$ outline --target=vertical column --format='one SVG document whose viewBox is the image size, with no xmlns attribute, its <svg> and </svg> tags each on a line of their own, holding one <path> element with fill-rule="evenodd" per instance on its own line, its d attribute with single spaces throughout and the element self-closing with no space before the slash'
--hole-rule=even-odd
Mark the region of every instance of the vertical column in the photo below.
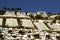
<svg viewBox="0 0 60 40">
<path fill-rule="evenodd" d="M 3 18 L 3 21 L 2 26 L 5 27 L 6 18 Z"/>
</svg>

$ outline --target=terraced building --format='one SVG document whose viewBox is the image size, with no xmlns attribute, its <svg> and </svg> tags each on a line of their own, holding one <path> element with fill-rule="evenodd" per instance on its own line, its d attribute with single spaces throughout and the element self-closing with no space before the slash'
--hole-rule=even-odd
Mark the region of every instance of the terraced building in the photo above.
<svg viewBox="0 0 60 40">
<path fill-rule="evenodd" d="M 59 22 L 60 22 L 59 20 L 55 20 L 51 19 L 53 20 L 47 19 L 49 18 L 47 14 L 45 13 L 47 12 L 40 11 L 42 12 L 37 12 L 33 14 L 33 12 L 28 13 L 30 12 L 17 12 L 16 15 L 14 11 L 7 11 L 2 15 L 0 15 L 0 39 L 3 40 L 60 40 L 60 26 Z M 38 15 L 38 16 L 37 17 L 37 15 Z M 32 18 L 33 17 L 35 18 Z"/>
</svg>

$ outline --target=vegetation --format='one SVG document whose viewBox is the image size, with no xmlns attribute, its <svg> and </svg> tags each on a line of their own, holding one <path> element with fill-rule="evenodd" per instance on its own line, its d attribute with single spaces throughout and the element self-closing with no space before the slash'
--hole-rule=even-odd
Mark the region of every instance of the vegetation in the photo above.
<svg viewBox="0 0 60 40">
<path fill-rule="evenodd" d="M 35 19 L 41 19 L 44 18 L 40 15 L 37 15 L 36 14 Z"/>
<path fill-rule="evenodd" d="M 4 35 L 0 34 L 0 38 L 4 37 L 2 36 Z"/>
<path fill-rule="evenodd" d="M 16 35 L 11 36 L 15 38 L 16 38 Z"/>
<path fill-rule="evenodd" d="M 20 30 L 18 33 L 22 35 L 26 34 L 25 33 L 24 31 Z"/>
<path fill-rule="evenodd" d="M 28 35 L 26 35 L 30 38 L 32 36 Z"/>
<path fill-rule="evenodd" d="M 60 16 L 56 16 L 55 19 L 60 20 Z"/>
<path fill-rule="evenodd" d="M 14 11 L 15 11 L 15 15 L 18 15 L 16 13 L 17 11 L 21 11 L 23 9 L 19 8 L 11 8 L 3 7 L 3 10 Z"/>
<path fill-rule="evenodd" d="M 11 33 L 12 31 L 13 30 L 9 30 L 8 33 Z"/>
<path fill-rule="evenodd" d="M 31 19 L 35 20 L 36 19 L 43 19 L 48 20 L 48 17 L 44 17 L 41 15 L 36 15 L 35 17 L 31 14 L 29 15 Z"/>
<path fill-rule="evenodd" d="M 22 25 L 22 21 L 18 18 L 17 20 L 18 24 L 18 28 L 24 28 Z"/>
<path fill-rule="evenodd" d="M 32 22 L 32 19 L 34 23 L 35 18 L 32 14 L 29 15 Z"/>
<path fill-rule="evenodd" d="M 11 8 L 3 7 L 3 10 L 15 11 L 22 10 L 21 8 Z"/>
<path fill-rule="evenodd" d="M 56 23 L 56 19 L 55 18 L 52 22 L 52 23 Z"/>
<path fill-rule="evenodd" d="M 59 15 L 60 15 L 60 11 L 59 13 L 56 14 Z"/>
<path fill-rule="evenodd" d="M 51 12 L 47 12 L 48 17 L 50 17 L 52 15 Z"/>
<path fill-rule="evenodd" d="M 2 15 L 6 12 L 4 10 L 0 10 L 0 15 Z"/>
<path fill-rule="evenodd" d="M 50 35 L 46 35 L 46 36 L 49 40 L 51 38 Z"/>
<path fill-rule="evenodd" d="M 48 20 L 48 17 L 43 17 L 44 20 Z"/>
<path fill-rule="evenodd" d="M 39 38 L 39 34 L 35 34 L 33 35 L 35 38 Z"/>
<path fill-rule="evenodd" d="M 31 13 L 30 16 L 29 14 L 30 18 L 34 19 L 34 17 Z"/>
</svg>

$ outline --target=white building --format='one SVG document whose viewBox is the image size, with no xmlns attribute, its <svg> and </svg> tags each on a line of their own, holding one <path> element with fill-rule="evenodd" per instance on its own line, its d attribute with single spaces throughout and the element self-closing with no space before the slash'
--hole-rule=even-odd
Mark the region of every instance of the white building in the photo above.
<svg viewBox="0 0 60 40">
<path fill-rule="evenodd" d="M 34 26 L 31 21 L 32 20 L 26 19 L 21 19 L 22 23 L 22 26 L 30 28 L 34 28 Z"/>
<path fill-rule="evenodd" d="M 6 11 L 5 15 L 10 16 L 16 16 L 14 11 Z"/>
<path fill-rule="evenodd" d="M 49 30 L 45 24 L 41 21 L 42 22 L 37 21 L 39 22 L 34 22 L 34 24 L 38 29 L 39 30 Z"/>
<path fill-rule="evenodd" d="M 17 12 L 17 17 L 28 18 L 30 17 L 28 15 L 27 17 L 25 12 Z"/>
<path fill-rule="evenodd" d="M 30 14 L 32 14 L 30 15 L 36 16 L 36 12 L 27 12 L 28 17 Z"/>
<path fill-rule="evenodd" d="M 14 27 L 18 26 L 18 24 L 17 19 L 11 18 L 7 18 L 6 21 L 5 25 L 10 26 L 8 27 L 12 26 Z M 13 11 L 6 11 L 5 15 L 3 16 L 11 16 L 14 17 L 12 16 L 16 17 L 15 12 Z"/>
<path fill-rule="evenodd" d="M 45 11 L 38 11 L 37 13 L 38 15 L 42 15 L 43 17 L 47 17 L 47 15 Z"/>
</svg>

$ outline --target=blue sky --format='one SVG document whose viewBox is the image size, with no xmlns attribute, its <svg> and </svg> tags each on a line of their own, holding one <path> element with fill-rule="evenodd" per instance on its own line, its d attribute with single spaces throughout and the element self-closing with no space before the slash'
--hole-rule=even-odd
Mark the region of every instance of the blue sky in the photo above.
<svg viewBox="0 0 60 40">
<path fill-rule="evenodd" d="M 22 9 L 22 11 L 27 12 L 31 12 L 44 11 L 54 13 L 60 12 L 60 0 L 0 0 L 0 9 L 4 7 L 4 6 L 12 8 L 15 7 L 21 7 Z"/>
</svg>

